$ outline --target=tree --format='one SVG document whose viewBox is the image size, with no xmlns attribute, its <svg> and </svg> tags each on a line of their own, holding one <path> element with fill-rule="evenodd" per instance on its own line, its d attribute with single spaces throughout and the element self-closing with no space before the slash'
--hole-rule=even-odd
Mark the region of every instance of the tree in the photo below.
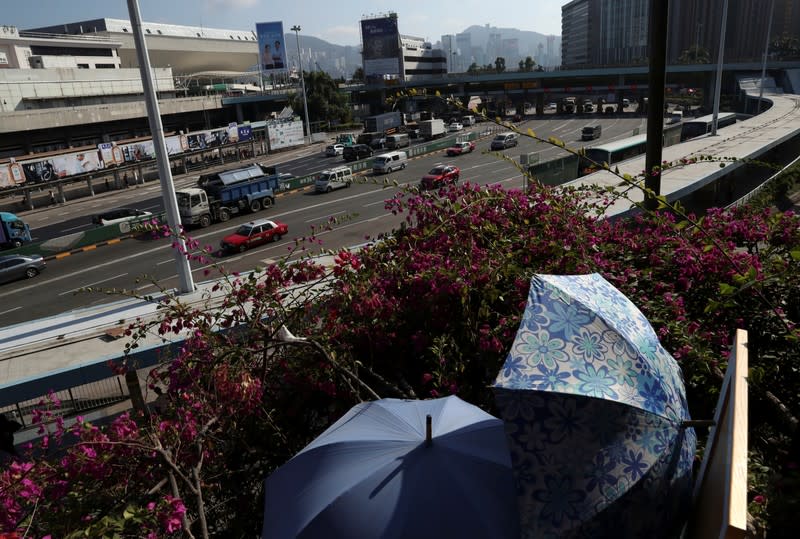
<svg viewBox="0 0 800 539">
<path fill-rule="evenodd" d="M 467 69 L 467 73 L 471 74 L 475 74 L 479 73 L 481 69 L 477 64 L 478 63 L 473 62 Z"/>
<path fill-rule="evenodd" d="M 497 57 L 494 63 L 494 66 L 497 73 L 501 73 L 505 71 L 506 69 L 506 65 L 505 58 L 501 57 Z"/>
<path fill-rule="evenodd" d="M 532 72 L 537 63 L 530 56 L 526 56 L 525 60 L 519 60 L 519 71 L 524 72 Z"/>
<path fill-rule="evenodd" d="M 307 93 L 307 103 L 310 122 L 328 122 L 335 121 L 348 124 L 351 120 L 351 109 L 348 105 L 346 94 L 340 91 L 337 84 L 327 73 L 320 71 L 304 72 L 305 86 Z M 296 93 L 290 102 L 291 106 L 296 111 L 302 111 L 304 106 L 301 93 Z"/>
<path fill-rule="evenodd" d="M 359 67 L 353 72 L 352 77 L 351 77 L 353 81 L 359 81 L 363 82 L 365 80 L 363 67 Z"/>
</svg>

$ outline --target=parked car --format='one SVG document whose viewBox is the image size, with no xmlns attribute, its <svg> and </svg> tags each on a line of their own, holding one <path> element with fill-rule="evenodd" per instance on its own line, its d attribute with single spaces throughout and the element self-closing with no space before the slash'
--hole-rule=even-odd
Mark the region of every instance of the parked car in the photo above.
<svg viewBox="0 0 800 539">
<path fill-rule="evenodd" d="M 98 226 L 106 226 L 134 220 L 140 221 L 152 215 L 152 213 L 148 211 L 131 208 L 115 208 L 102 213 L 98 214 L 92 216 L 92 222 Z"/>
<path fill-rule="evenodd" d="M 518 142 L 518 134 L 510 132 L 505 133 L 501 133 L 495 136 L 490 145 L 490 149 L 494 151 L 506 149 L 510 147 L 517 146 Z"/>
<path fill-rule="evenodd" d="M 343 153 L 343 157 L 345 161 L 354 161 L 365 158 L 373 156 L 373 150 L 368 145 L 362 144 L 357 144 L 349 147 L 345 147 Z"/>
<path fill-rule="evenodd" d="M 554 102 L 550 102 L 549 104 L 548 102 L 547 109 L 550 110 L 556 110 L 557 108 L 557 104 Z"/>
<path fill-rule="evenodd" d="M 342 144 L 337 143 L 337 144 L 328 145 L 325 150 L 325 156 L 335 156 L 342 155 L 344 151 L 345 146 Z"/>
<path fill-rule="evenodd" d="M 460 155 L 464 153 L 471 153 L 475 148 L 475 143 L 471 141 L 457 142 L 452 147 L 447 148 L 446 152 L 448 156 L 453 156 Z"/>
<path fill-rule="evenodd" d="M 430 189 L 438 187 L 448 183 L 454 183 L 458 181 L 460 176 L 460 169 L 454 165 L 447 165 L 439 164 L 433 168 L 422 178 L 421 183 L 422 188 L 426 189 Z"/>
<path fill-rule="evenodd" d="M 46 265 L 44 258 L 40 255 L 6 255 L 0 257 L 0 283 L 4 283 L 24 278 L 32 278 L 36 276 L 45 269 Z"/>
<path fill-rule="evenodd" d="M 251 247 L 266 243 L 280 240 L 282 236 L 288 233 L 288 226 L 284 223 L 272 220 L 265 219 L 261 219 L 241 225 L 237 228 L 235 232 L 224 237 L 220 244 L 223 251 L 234 252 L 243 252 Z"/>
<path fill-rule="evenodd" d="M 457 132 L 462 130 L 464 126 L 460 123 L 456 122 L 453 122 L 449 124 L 448 129 L 449 132 Z"/>
</svg>

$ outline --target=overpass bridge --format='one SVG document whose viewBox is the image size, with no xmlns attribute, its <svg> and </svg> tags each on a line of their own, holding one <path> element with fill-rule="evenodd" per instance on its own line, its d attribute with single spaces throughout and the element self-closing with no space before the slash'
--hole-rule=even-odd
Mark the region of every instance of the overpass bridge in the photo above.
<svg viewBox="0 0 800 539">
<path fill-rule="evenodd" d="M 159 316 L 156 304 L 137 300 L 125 300 L 117 303 L 83 309 L 0 329 L 0 413 L 6 413 L 29 426 L 31 408 L 50 390 L 55 391 L 70 410 L 78 411 L 84 406 L 99 402 L 128 407 L 128 390 L 124 379 L 114 375 L 108 367 L 108 362 L 120 362 L 125 350 L 124 329 L 132 319 Z M 761 114 L 718 131 L 716 137 L 706 136 L 665 148 L 664 159 L 672 161 L 702 155 L 742 159 L 762 158 L 770 152 L 782 151 L 800 155 L 800 95 L 766 95 L 772 106 Z M 738 161 L 721 169 L 718 163 L 704 162 L 696 165 L 671 168 L 662 176 L 662 193 L 670 200 L 684 199 L 737 175 L 746 166 Z M 158 363 L 163 353 L 181 345 L 180 336 L 166 342 L 159 336 L 149 336 L 131 355 L 141 369 Z M 627 190 L 618 177 L 606 172 L 600 172 L 575 180 L 574 184 L 611 186 L 618 191 Z M 213 301 L 209 293 L 214 283 L 201 283 L 196 292 L 181 297 L 187 303 Z M 619 199 L 609 208 L 609 217 L 614 218 L 629 215 L 632 210 L 629 200 Z M 619 164 L 620 171 L 636 175 L 644 168 L 644 156 Z M 643 198 L 636 189 L 627 193 L 635 202 Z M 101 415 L 117 407 L 95 412 Z M 26 436 L 35 436 L 31 429 Z"/>
</svg>

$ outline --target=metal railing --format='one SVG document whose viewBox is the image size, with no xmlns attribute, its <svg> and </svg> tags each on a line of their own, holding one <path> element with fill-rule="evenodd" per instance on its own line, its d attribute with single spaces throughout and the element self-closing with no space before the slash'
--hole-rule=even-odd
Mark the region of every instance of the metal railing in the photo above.
<svg viewBox="0 0 800 539">
<path fill-rule="evenodd" d="M 113 42 L 121 44 L 121 42 L 116 41 L 109 36 L 105 36 L 94 34 L 59 34 L 42 32 L 26 31 L 19 31 L 19 36 L 29 38 L 38 38 L 51 39 L 68 40 L 99 41 L 109 43 Z"/>
</svg>

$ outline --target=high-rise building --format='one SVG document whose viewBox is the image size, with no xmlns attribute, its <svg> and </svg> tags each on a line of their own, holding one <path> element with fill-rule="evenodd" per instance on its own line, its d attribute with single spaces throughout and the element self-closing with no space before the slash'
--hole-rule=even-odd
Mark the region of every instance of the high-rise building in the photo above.
<svg viewBox="0 0 800 539">
<path fill-rule="evenodd" d="M 458 52 L 456 63 L 457 71 L 461 72 L 466 71 L 473 61 L 472 58 L 472 50 L 473 50 L 470 33 L 460 33 L 456 35 L 456 44 Z"/>
<path fill-rule="evenodd" d="M 649 0 L 574 0 L 562 7 L 562 65 L 569 67 L 642 64 L 648 61 Z M 724 53 L 724 62 L 755 62 L 762 58 L 769 21 L 770 3 L 775 1 L 770 42 L 785 34 L 790 40 L 800 38 L 800 0 L 728 0 L 728 12 Z M 669 25 L 667 63 L 687 62 L 696 58 L 715 63 L 718 54 L 724 0 L 672 0 L 669 5 L 669 20 L 662 23 Z"/>
<path fill-rule="evenodd" d="M 456 63 L 458 54 L 458 49 L 455 36 L 453 35 L 442 35 L 441 39 L 442 49 L 447 59 L 448 72 L 451 73 L 461 71 L 457 69 Z"/>
<path fill-rule="evenodd" d="M 590 29 L 590 11 L 592 0 L 574 0 L 562 6 L 562 66 L 567 67 L 580 67 L 590 65 L 591 61 L 589 51 Z"/>
<path fill-rule="evenodd" d="M 696 54 L 707 57 L 711 62 L 715 62 L 718 54 L 721 29 L 721 22 L 724 0 L 674 0 L 670 4 L 670 35 L 668 47 L 668 60 L 671 64 L 686 61 Z M 729 0 L 724 57 L 724 62 L 745 62 L 760 61 L 763 55 L 769 21 L 770 4 L 771 0 Z M 800 38 L 800 0 L 774 0 L 771 34 L 771 42 L 785 35 L 796 39 Z"/>
</svg>

